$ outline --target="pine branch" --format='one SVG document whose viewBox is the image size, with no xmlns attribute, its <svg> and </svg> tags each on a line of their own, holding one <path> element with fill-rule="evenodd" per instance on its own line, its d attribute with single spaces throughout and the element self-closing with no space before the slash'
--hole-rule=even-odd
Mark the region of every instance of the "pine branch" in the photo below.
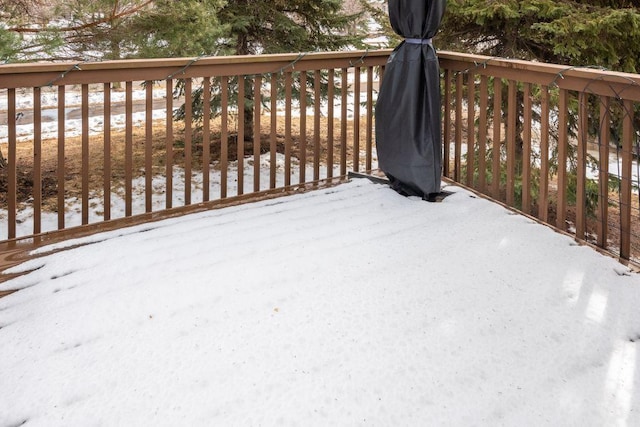
<svg viewBox="0 0 640 427">
<path fill-rule="evenodd" d="M 118 1 L 115 2 L 111 15 L 105 17 L 100 19 L 76 26 L 63 27 L 43 28 L 13 27 L 6 28 L 9 31 L 19 33 L 28 33 L 37 34 L 45 31 L 64 32 L 77 32 L 91 28 L 94 28 L 102 24 L 110 23 L 118 19 L 136 14 L 138 12 L 154 2 L 154 0 L 148 0 L 143 3 L 130 9 L 121 11 L 118 13 L 116 9 L 119 3 Z"/>
</svg>

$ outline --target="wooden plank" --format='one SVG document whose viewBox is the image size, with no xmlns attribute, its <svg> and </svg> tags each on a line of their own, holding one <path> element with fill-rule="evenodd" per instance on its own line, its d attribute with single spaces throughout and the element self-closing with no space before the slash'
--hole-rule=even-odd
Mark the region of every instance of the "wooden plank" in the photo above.
<svg viewBox="0 0 640 427">
<path fill-rule="evenodd" d="M 299 72 L 300 84 L 300 133 L 299 138 L 300 160 L 299 183 L 302 183 L 306 182 L 307 152 L 307 98 L 308 94 L 307 83 L 307 72 Z"/>
<path fill-rule="evenodd" d="M 111 83 L 103 83 L 103 90 L 103 160 L 104 165 L 103 180 L 103 201 L 104 211 L 103 218 L 105 222 L 111 219 L 111 176 L 112 172 L 111 149 Z"/>
<path fill-rule="evenodd" d="M 261 123 L 261 111 L 262 99 L 261 95 L 262 79 L 260 75 L 254 76 L 254 92 L 253 96 L 254 100 L 253 104 L 254 106 L 254 123 L 253 154 L 254 168 L 253 172 L 254 176 L 253 189 L 254 193 L 260 191 L 260 172 L 261 140 L 261 134 L 262 130 Z"/>
<path fill-rule="evenodd" d="M 127 81 L 125 85 L 125 216 L 127 217 L 132 216 L 132 188 L 133 154 L 133 125 L 132 121 L 133 113 L 132 81 Z"/>
<path fill-rule="evenodd" d="M 229 93 L 229 79 L 226 75 L 221 78 L 221 157 L 220 163 L 221 167 L 221 198 L 223 199 L 227 197 L 228 193 L 228 156 L 229 140 L 228 121 Z"/>
<path fill-rule="evenodd" d="M 373 83 L 373 67 L 367 67 L 367 94 L 366 107 L 367 111 L 366 120 L 367 125 L 366 132 L 366 153 L 365 168 L 367 172 L 370 172 L 372 168 L 373 132 Z"/>
<path fill-rule="evenodd" d="M 34 86 L 33 93 L 33 124 L 34 128 L 33 137 L 33 215 L 33 234 L 39 234 L 42 230 L 42 111 L 41 88 Z"/>
<path fill-rule="evenodd" d="M 609 174 L 610 114 L 610 98 L 606 97 L 600 97 L 599 125 L 599 188 L 597 218 L 598 227 L 597 230 L 598 234 L 597 245 L 602 248 L 607 249 L 608 232 Z"/>
<path fill-rule="evenodd" d="M 8 133 L 8 152 L 7 156 L 8 168 L 8 190 L 7 194 L 8 210 L 8 238 L 12 239 L 16 237 L 17 204 L 17 138 L 16 119 L 17 115 L 16 106 L 16 90 L 11 88 L 7 91 L 8 105 L 8 113 L 7 117 Z"/>
<path fill-rule="evenodd" d="M 334 154 L 334 112 L 335 90 L 335 70 L 331 68 L 328 72 L 328 98 L 327 109 L 328 107 L 327 116 L 328 121 L 327 130 L 327 178 L 333 178 Z"/>
<path fill-rule="evenodd" d="M 89 177 L 90 173 L 89 166 L 89 86 L 85 83 L 81 88 L 82 94 L 81 108 L 82 126 L 81 132 L 82 148 L 82 225 L 85 225 L 89 223 Z"/>
<path fill-rule="evenodd" d="M 568 91 L 561 89 L 560 92 L 558 117 L 559 121 L 558 159 L 557 194 L 557 210 L 556 227 L 562 230 L 567 230 L 566 217 L 567 173 L 566 169 L 567 165 L 568 149 Z"/>
<path fill-rule="evenodd" d="M 517 82 L 511 79 L 508 83 L 508 92 L 507 133 L 507 168 L 506 203 L 510 206 L 515 206 L 515 183 L 516 145 L 516 124 L 518 119 L 517 114 Z"/>
<path fill-rule="evenodd" d="M 347 136 L 348 114 L 348 107 L 347 103 L 348 97 L 348 68 L 341 68 L 341 75 L 342 79 L 341 84 L 341 142 L 340 174 L 344 177 L 347 173 Z"/>
<path fill-rule="evenodd" d="M 192 131 L 193 109 L 193 102 L 192 79 L 188 78 L 184 79 L 185 95 L 184 142 L 184 186 L 184 205 L 191 205 L 192 187 Z"/>
<path fill-rule="evenodd" d="M 461 160 L 462 154 L 461 150 L 462 146 L 462 114 L 463 92 L 463 74 L 459 72 L 456 76 L 456 85 L 455 89 L 456 93 L 455 118 L 455 138 L 454 161 L 454 180 L 457 182 L 461 182 Z"/>
<path fill-rule="evenodd" d="M 211 77 L 205 77 L 203 81 L 203 137 L 202 145 L 203 147 L 202 161 L 203 187 L 203 201 L 206 202 L 210 200 L 210 174 L 211 152 Z"/>
<path fill-rule="evenodd" d="M 577 157 L 576 208 L 576 237 L 581 240 L 585 239 L 586 216 L 586 160 L 588 137 L 588 96 L 584 93 L 579 93 L 578 124 Z"/>
<path fill-rule="evenodd" d="M 540 139 L 541 162 L 540 181 L 538 203 L 539 208 L 538 217 L 543 222 L 548 223 L 549 199 L 549 178 L 550 174 L 549 155 L 549 141 L 550 97 L 549 88 L 546 86 L 541 86 L 541 141 Z"/>
<path fill-rule="evenodd" d="M 473 188 L 474 180 L 474 168 L 475 146 L 475 134 L 476 130 L 475 123 L 475 76 L 471 71 L 467 75 L 467 140 L 466 185 Z"/>
<path fill-rule="evenodd" d="M 0 68 L 4 87 L 11 88 L 59 85 L 72 85 L 102 83 L 113 81 L 125 81 L 164 80 L 168 78 L 200 78 L 205 75 L 216 77 L 235 75 L 253 75 L 290 70 L 294 61 L 296 71 L 305 71 L 334 68 L 348 68 L 356 61 L 363 66 L 376 66 L 385 64 L 391 50 L 380 50 L 306 53 L 257 55 L 218 56 L 203 58 L 181 58 L 104 61 L 78 64 L 72 62 L 48 64 L 7 64 Z"/>
<path fill-rule="evenodd" d="M 278 89 L 278 73 L 272 73 L 270 87 L 271 107 L 270 116 L 271 122 L 270 145 L 270 183 L 269 188 L 273 190 L 276 186 L 276 171 L 277 137 L 277 111 Z"/>
<path fill-rule="evenodd" d="M 313 166 L 314 170 L 314 181 L 320 180 L 321 146 L 320 142 L 321 134 L 320 136 L 321 116 L 321 75 L 319 70 L 314 71 L 314 162 Z"/>
<path fill-rule="evenodd" d="M 479 98 L 480 104 L 478 132 L 478 187 L 481 192 L 485 193 L 487 190 L 486 170 L 487 172 L 486 158 L 488 125 L 488 78 L 485 76 L 481 76 L 480 81 Z"/>
<path fill-rule="evenodd" d="M 451 80 L 452 82 L 451 72 L 449 69 L 445 69 L 444 76 L 444 94 L 443 98 L 444 108 L 443 131 L 443 149 L 444 153 L 443 158 L 443 176 L 451 178 L 451 161 L 450 157 L 451 143 L 451 103 L 452 105 L 451 96 Z"/>
<path fill-rule="evenodd" d="M 522 159 L 522 211 L 531 215 L 531 182 L 532 128 L 532 112 L 533 108 L 531 94 L 531 84 L 525 83 L 523 89 L 523 121 L 523 136 Z"/>
<path fill-rule="evenodd" d="M 623 126 L 622 155 L 621 197 L 620 214 L 620 257 L 627 260 L 631 258 L 631 239 L 632 235 L 631 224 L 631 212 L 632 184 L 633 144 L 634 132 L 633 119 L 634 113 L 632 100 L 623 100 Z"/>
<path fill-rule="evenodd" d="M 285 72 L 285 150 L 285 185 L 287 186 L 291 185 L 291 162 L 292 140 L 292 81 L 293 81 L 291 72 Z"/>
<path fill-rule="evenodd" d="M 353 120 L 353 171 L 358 172 L 360 169 L 360 106 L 361 84 L 361 67 L 357 66 L 354 69 L 354 91 Z"/>
<path fill-rule="evenodd" d="M 146 97 L 145 104 L 145 212 L 152 212 L 153 181 L 153 166 L 152 162 L 153 150 L 153 81 L 145 81 L 145 93 Z"/>
<path fill-rule="evenodd" d="M 636 74 L 614 72 L 607 70 L 600 70 L 592 68 L 561 65 L 482 56 L 439 51 L 438 56 L 442 68 L 449 68 L 454 71 L 464 71 L 482 62 L 483 67 L 477 67 L 476 72 L 481 74 L 520 81 L 519 82 L 558 87 L 562 89 L 573 91 L 584 91 L 587 87 L 590 94 L 612 97 L 616 97 L 623 93 L 625 99 L 640 101 L 640 77 Z"/>
<path fill-rule="evenodd" d="M 172 208 L 173 204 L 173 145 L 174 141 L 173 130 L 173 79 L 170 78 L 165 80 L 166 94 L 166 120 L 165 165 L 165 175 L 166 179 L 165 192 L 165 207 L 168 209 Z"/>
<path fill-rule="evenodd" d="M 58 220 L 57 228 L 60 230 L 65 228 L 65 212 L 66 208 L 65 199 L 65 187 L 66 175 L 65 170 L 66 166 L 65 155 L 65 125 L 66 121 L 65 100 L 65 86 L 58 86 L 58 107 L 57 111 L 58 127 L 57 156 L 57 205 L 58 209 L 57 222 Z M 104 130 L 109 129 L 110 132 L 111 127 L 106 125 Z"/>
<path fill-rule="evenodd" d="M 492 162 L 492 195 L 495 199 L 500 200 L 501 161 L 501 130 L 502 122 L 501 118 L 502 104 L 502 82 L 500 78 L 494 78 L 493 129 Z"/>
</svg>

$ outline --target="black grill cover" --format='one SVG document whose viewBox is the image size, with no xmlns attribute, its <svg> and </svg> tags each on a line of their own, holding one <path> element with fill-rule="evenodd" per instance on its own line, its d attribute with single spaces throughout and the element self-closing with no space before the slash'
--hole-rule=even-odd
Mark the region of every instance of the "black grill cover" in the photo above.
<svg viewBox="0 0 640 427">
<path fill-rule="evenodd" d="M 442 163 L 440 82 L 438 58 L 430 40 L 436 33 L 445 10 L 446 0 L 388 0 L 390 22 L 394 30 L 406 39 L 392 53 L 387 63 L 375 110 L 376 126 L 376 141 L 379 168 L 386 174 L 395 190 L 402 194 L 423 197 L 440 192 Z"/>
</svg>

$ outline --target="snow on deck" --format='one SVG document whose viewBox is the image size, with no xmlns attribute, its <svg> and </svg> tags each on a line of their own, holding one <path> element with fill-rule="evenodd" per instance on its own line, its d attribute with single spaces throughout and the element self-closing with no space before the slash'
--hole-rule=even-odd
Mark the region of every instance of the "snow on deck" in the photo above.
<svg viewBox="0 0 640 427">
<path fill-rule="evenodd" d="M 81 239 L 90 244 L 41 257 L 12 270 L 39 269 L 0 285 L 0 289 L 25 288 L 0 300 L 0 426 L 175 425 L 425 426 L 512 425 L 640 425 L 640 278 L 616 262 L 549 229 L 453 186 L 446 189 L 455 193 L 437 204 L 399 196 L 385 186 L 358 179 L 338 187 L 187 216 Z"/>
</svg>

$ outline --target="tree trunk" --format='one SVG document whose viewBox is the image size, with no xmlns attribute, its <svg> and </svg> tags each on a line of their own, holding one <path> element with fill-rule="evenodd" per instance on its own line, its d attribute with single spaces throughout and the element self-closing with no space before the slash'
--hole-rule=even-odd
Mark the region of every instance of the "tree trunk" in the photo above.
<svg viewBox="0 0 640 427">
<path fill-rule="evenodd" d="M 254 96 L 252 84 L 251 80 L 247 79 L 244 79 L 245 90 L 244 107 L 244 132 L 245 140 L 252 140 L 254 135 L 254 116 Z"/>
<path fill-rule="evenodd" d="M 244 118 L 243 122 L 244 136 L 245 141 L 253 139 L 253 126 L 254 104 L 253 88 L 252 87 L 251 80 L 246 78 L 241 80 L 244 85 Z M 253 53 L 250 50 L 248 40 L 246 35 L 239 35 L 236 46 L 236 55 L 249 55 Z"/>
</svg>

